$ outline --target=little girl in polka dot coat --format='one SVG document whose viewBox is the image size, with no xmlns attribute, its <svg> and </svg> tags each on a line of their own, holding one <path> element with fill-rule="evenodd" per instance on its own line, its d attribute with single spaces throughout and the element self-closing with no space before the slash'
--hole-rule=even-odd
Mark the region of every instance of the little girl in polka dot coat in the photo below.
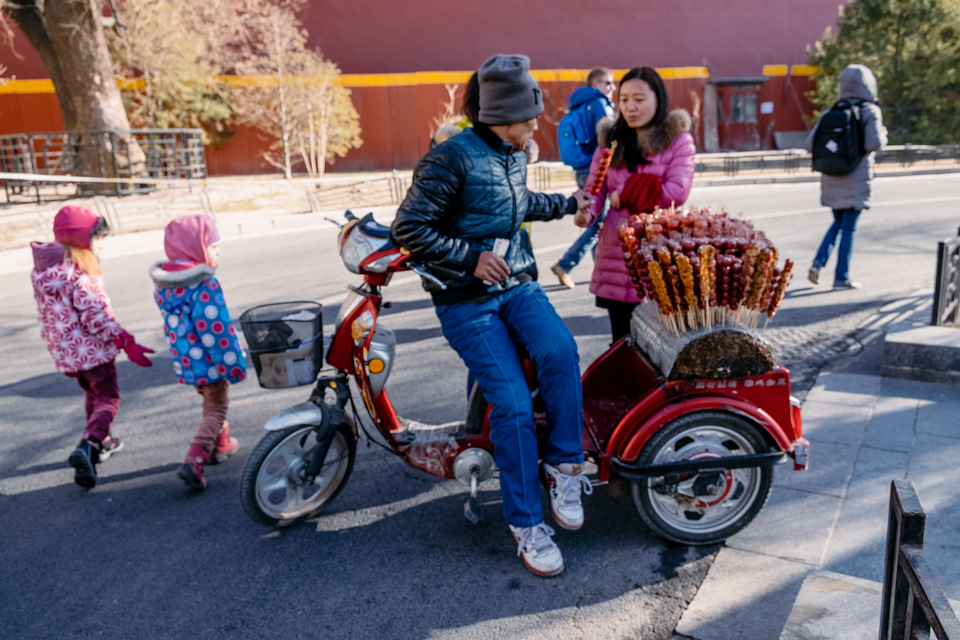
<svg viewBox="0 0 960 640">
<path fill-rule="evenodd" d="M 201 422 L 183 463 L 178 470 L 178 475 L 192 490 L 204 490 L 207 484 L 203 474 L 204 464 L 216 464 L 235 453 L 239 447 L 236 438 L 231 437 L 226 417 L 228 406 L 228 385 L 244 380 L 246 368 L 245 356 L 229 314 L 220 285 L 215 276 L 219 253 L 219 234 L 212 220 L 204 215 L 191 215 L 172 220 L 165 229 L 165 250 L 169 261 L 154 264 L 149 271 L 156 286 L 155 299 L 164 321 L 164 329 L 170 344 L 174 371 L 180 383 L 194 386 L 203 397 Z"/>
</svg>

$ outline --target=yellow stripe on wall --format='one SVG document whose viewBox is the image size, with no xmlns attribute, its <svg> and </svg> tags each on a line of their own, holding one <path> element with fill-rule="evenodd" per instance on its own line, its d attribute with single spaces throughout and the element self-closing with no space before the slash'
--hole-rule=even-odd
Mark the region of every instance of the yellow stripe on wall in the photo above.
<svg viewBox="0 0 960 640">
<path fill-rule="evenodd" d="M 472 71 L 456 72 L 424 72 L 385 74 L 342 74 L 339 82 L 344 86 L 353 88 L 366 87 L 385 87 L 454 84 L 466 84 Z M 50 79 L 31 79 L 23 80 L 13 79 L 0 88 L 0 94 L 47 94 L 56 92 Z M 540 82 L 583 82 L 589 70 L 565 69 L 531 70 L 532 75 Z M 664 79 L 709 79 L 709 72 L 706 67 L 674 67 L 656 69 Z M 276 86 L 277 80 L 272 76 L 217 76 L 221 80 L 233 87 Z M 120 89 L 126 91 L 142 89 L 144 85 L 143 78 L 121 78 L 116 80 Z M 787 65 L 768 65 L 763 68 L 764 75 L 787 75 Z M 807 65 L 796 65 L 791 68 L 792 75 L 813 75 L 818 67 Z M 623 75 L 627 70 L 612 70 L 615 77 Z"/>
<path fill-rule="evenodd" d="M 52 81 L 48 79 L 20 80 L 13 79 L 0 88 L 0 94 L 35 94 L 54 93 Z"/>
</svg>

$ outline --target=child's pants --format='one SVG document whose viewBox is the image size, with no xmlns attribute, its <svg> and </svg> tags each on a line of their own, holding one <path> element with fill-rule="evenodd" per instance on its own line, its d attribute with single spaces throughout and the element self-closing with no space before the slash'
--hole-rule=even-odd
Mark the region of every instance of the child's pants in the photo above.
<svg viewBox="0 0 960 640">
<path fill-rule="evenodd" d="M 197 387 L 197 391 L 203 396 L 202 411 L 202 420 L 192 444 L 199 445 L 209 454 L 215 450 L 217 437 L 224 423 L 228 408 L 228 393 L 229 383 L 225 380 L 221 380 L 214 383 Z"/>
<path fill-rule="evenodd" d="M 95 440 L 100 443 L 109 435 L 112 422 L 118 412 L 120 402 L 116 367 L 114 361 L 109 362 L 85 371 L 79 372 L 76 376 L 79 384 L 86 394 L 85 407 L 87 422 L 83 435 L 84 440 Z"/>
</svg>

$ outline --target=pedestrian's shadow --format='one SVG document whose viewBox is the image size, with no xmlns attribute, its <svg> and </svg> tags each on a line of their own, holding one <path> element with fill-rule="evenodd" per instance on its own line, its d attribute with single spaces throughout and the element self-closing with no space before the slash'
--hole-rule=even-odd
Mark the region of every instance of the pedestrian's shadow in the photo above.
<svg viewBox="0 0 960 640">
<path fill-rule="evenodd" d="M 153 363 L 152 367 L 141 367 L 132 363 L 121 355 L 115 360 L 121 397 L 127 392 L 139 391 L 169 384 L 175 384 L 176 380 L 172 373 L 172 367 L 169 354 L 165 353 L 149 355 Z M 39 399 L 74 397 L 81 397 L 85 394 L 74 378 L 57 372 L 53 372 L 18 381 L 0 387 L 0 396 L 8 396 Z"/>
</svg>

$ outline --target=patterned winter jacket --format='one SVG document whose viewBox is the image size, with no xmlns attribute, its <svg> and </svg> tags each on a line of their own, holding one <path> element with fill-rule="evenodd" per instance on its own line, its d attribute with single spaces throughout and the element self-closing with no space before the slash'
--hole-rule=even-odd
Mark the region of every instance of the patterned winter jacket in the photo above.
<svg viewBox="0 0 960 640">
<path fill-rule="evenodd" d="M 170 268 L 175 263 L 157 263 L 150 268 L 150 275 L 156 285 L 155 299 L 164 320 L 165 332 L 170 344 L 173 367 L 180 383 L 201 386 L 224 380 L 234 383 L 244 380 L 246 368 L 245 355 L 238 339 L 213 268 L 200 264 L 178 271 Z"/>
<path fill-rule="evenodd" d="M 662 208 L 668 208 L 672 205 L 679 207 L 685 203 L 691 190 L 695 167 L 695 144 L 690 132 L 691 118 L 685 110 L 679 109 L 669 113 L 666 119 L 658 126 L 645 132 L 640 143 L 649 164 L 639 165 L 635 171 L 660 176 L 663 192 L 658 205 Z M 626 267 L 617 233 L 618 224 L 629 216 L 628 210 L 609 208 L 598 235 L 594 269 L 589 290 L 598 297 L 631 303 L 640 302 Z M 593 217 L 599 215 L 610 192 L 622 190 L 631 172 L 625 167 L 611 167 L 598 195 L 594 196 Z M 595 153 L 590 175 L 595 173 L 600 154 L 599 148 Z"/>
<path fill-rule="evenodd" d="M 115 317 L 101 277 L 88 274 L 69 261 L 59 261 L 48 267 L 39 256 L 58 249 L 59 255 L 63 256 L 63 249 L 59 245 L 34 243 L 35 266 L 30 275 L 38 311 L 41 335 L 45 342 L 58 370 L 66 375 L 75 375 L 114 360 L 120 350 L 116 342 L 123 329 Z"/>
</svg>

